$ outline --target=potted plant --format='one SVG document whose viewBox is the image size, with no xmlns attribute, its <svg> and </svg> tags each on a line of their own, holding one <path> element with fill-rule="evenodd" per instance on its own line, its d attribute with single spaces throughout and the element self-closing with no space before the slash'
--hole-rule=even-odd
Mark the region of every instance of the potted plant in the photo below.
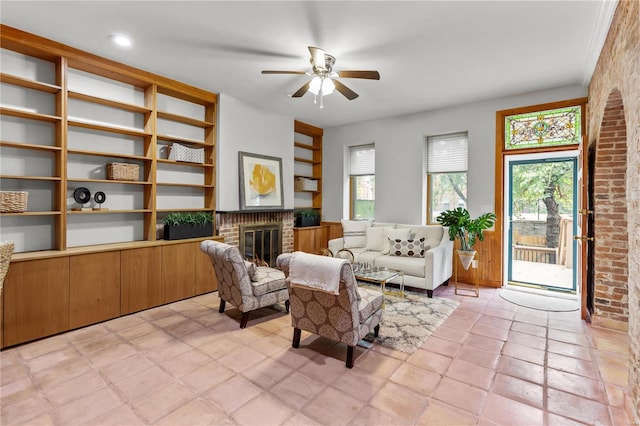
<svg viewBox="0 0 640 426">
<path fill-rule="evenodd" d="M 298 227 L 319 226 L 320 222 L 320 216 L 319 212 L 315 209 L 311 208 L 301 209 L 295 212 L 295 226 Z"/>
<path fill-rule="evenodd" d="M 467 209 L 460 207 L 453 210 L 448 210 L 444 211 L 436 218 L 437 222 L 447 227 L 450 240 L 455 241 L 456 237 L 460 243 L 460 247 L 458 254 L 465 269 L 468 269 L 476 253 L 474 246 L 477 240 L 484 241 L 484 236 L 483 231 L 490 228 L 494 225 L 496 218 L 495 213 L 486 213 L 472 220 Z"/>
<path fill-rule="evenodd" d="M 173 240 L 212 236 L 213 232 L 213 216 L 211 212 L 176 212 L 168 214 L 163 220 L 164 226 L 164 240 Z"/>
</svg>

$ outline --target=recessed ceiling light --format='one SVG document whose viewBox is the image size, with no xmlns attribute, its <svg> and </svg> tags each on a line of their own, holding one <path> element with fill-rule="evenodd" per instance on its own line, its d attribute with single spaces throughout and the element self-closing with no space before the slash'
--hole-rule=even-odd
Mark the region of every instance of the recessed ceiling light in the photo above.
<svg viewBox="0 0 640 426">
<path fill-rule="evenodd" d="M 132 43 L 131 39 L 127 36 L 120 34 L 113 34 L 108 37 L 111 41 L 111 42 L 118 46 L 123 47 L 131 47 Z"/>
</svg>

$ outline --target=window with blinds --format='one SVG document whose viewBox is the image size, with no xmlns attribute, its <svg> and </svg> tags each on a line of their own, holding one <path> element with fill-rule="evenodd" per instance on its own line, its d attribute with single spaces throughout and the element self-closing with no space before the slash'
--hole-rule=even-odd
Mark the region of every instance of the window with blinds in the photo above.
<svg viewBox="0 0 640 426">
<path fill-rule="evenodd" d="M 427 146 L 425 150 L 427 170 L 427 223 L 436 223 L 437 216 L 443 211 L 467 206 L 467 181 L 468 159 L 468 143 L 467 132 L 427 137 Z"/>
<path fill-rule="evenodd" d="M 350 162 L 349 166 L 350 182 L 350 219 L 373 219 L 375 208 L 375 147 L 373 143 L 368 145 L 356 146 L 350 147 Z"/>
</svg>

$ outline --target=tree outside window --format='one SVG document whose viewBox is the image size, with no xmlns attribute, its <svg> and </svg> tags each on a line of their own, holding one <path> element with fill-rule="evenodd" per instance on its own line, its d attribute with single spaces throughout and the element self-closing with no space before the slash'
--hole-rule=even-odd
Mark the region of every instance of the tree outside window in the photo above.
<svg viewBox="0 0 640 426">
<path fill-rule="evenodd" d="M 363 176 L 352 176 L 351 181 L 352 188 L 351 189 L 352 199 L 351 213 L 352 219 L 373 219 L 375 212 L 375 175 L 365 175 Z"/>
<path fill-rule="evenodd" d="M 373 219 L 375 212 L 375 147 L 372 143 L 367 145 L 356 146 L 350 147 L 350 219 Z"/>
</svg>

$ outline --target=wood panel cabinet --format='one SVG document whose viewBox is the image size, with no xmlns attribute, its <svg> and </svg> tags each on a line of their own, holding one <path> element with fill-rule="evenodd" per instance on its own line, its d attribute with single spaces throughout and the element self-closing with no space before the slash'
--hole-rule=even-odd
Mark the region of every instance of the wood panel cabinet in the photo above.
<svg viewBox="0 0 640 426">
<path fill-rule="evenodd" d="M 121 251 L 121 268 L 120 313 L 123 315 L 160 305 L 162 302 L 161 270 L 162 260 L 162 247 L 148 247 Z"/>
<path fill-rule="evenodd" d="M 66 254 L 56 254 L 46 258 L 12 261 L 5 279 L 2 296 L 2 335 L 1 346 L 5 347 L 33 340 L 171 302 L 217 290 L 217 283 L 209 257 L 199 250 L 201 239 L 177 242 L 131 243 L 110 246 L 110 250 L 98 250 L 94 247 L 91 253 L 78 253 L 79 249 L 68 250 Z M 220 241 L 222 237 L 212 237 Z"/>
<path fill-rule="evenodd" d="M 96 253 L 75 256 L 71 256 L 69 260 L 70 271 L 69 276 L 69 327 L 72 329 L 114 318 L 120 316 L 120 276 L 121 272 L 120 251 Z"/>
<path fill-rule="evenodd" d="M 475 248 L 478 252 L 477 257 L 478 266 L 476 271 L 471 268 L 466 270 L 459 265 L 458 270 L 458 281 L 466 283 L 474 283 L 477 278 L 480 285 L 499 288 L 502 284 L 500 264 L 500 243 L 494 231 L 484 231 L 484 241 L 477 241 Z M 455 271 L 455 262 L 460 262 L 456 251 L 459 247 L 459 243 L 457 239 L 454 244 L 453 263 L 453 271 Z"/>
<path fill-rule="evenodd" d="M 162 246 L 162 303 L 168 303 L 190 297 L 196 295 L 195 286 L 195 282 L 196 274 L 195 270 L 196 262 L 196 244 L 181 244 Z"/>
<path fill-rule="evenodd" d="M 316 254 L 323 248 L 328 248 L 329 233 L 330 227 L 325 225 L 311 227 L 294 228 L 294 250 L 299 251 Z"/>
<path fill-rule="evenodd" d="M 55 334 L 69 329 L 69 257 L 61 257 L 12 263 L 5 278 L 3 289 L 3 347 Z"/>
<path fill-rule="evenodd" d="M 195 289 L 196 295 L 204 294 L 218 289 L 218 285 L 213 266 L 209 257 L 207 254 L 202 252 L 199 247 L 201 243 L 195 243 L 196 247 L 195 264 L 195 284 L 196 288 Z"/>
</svg>

